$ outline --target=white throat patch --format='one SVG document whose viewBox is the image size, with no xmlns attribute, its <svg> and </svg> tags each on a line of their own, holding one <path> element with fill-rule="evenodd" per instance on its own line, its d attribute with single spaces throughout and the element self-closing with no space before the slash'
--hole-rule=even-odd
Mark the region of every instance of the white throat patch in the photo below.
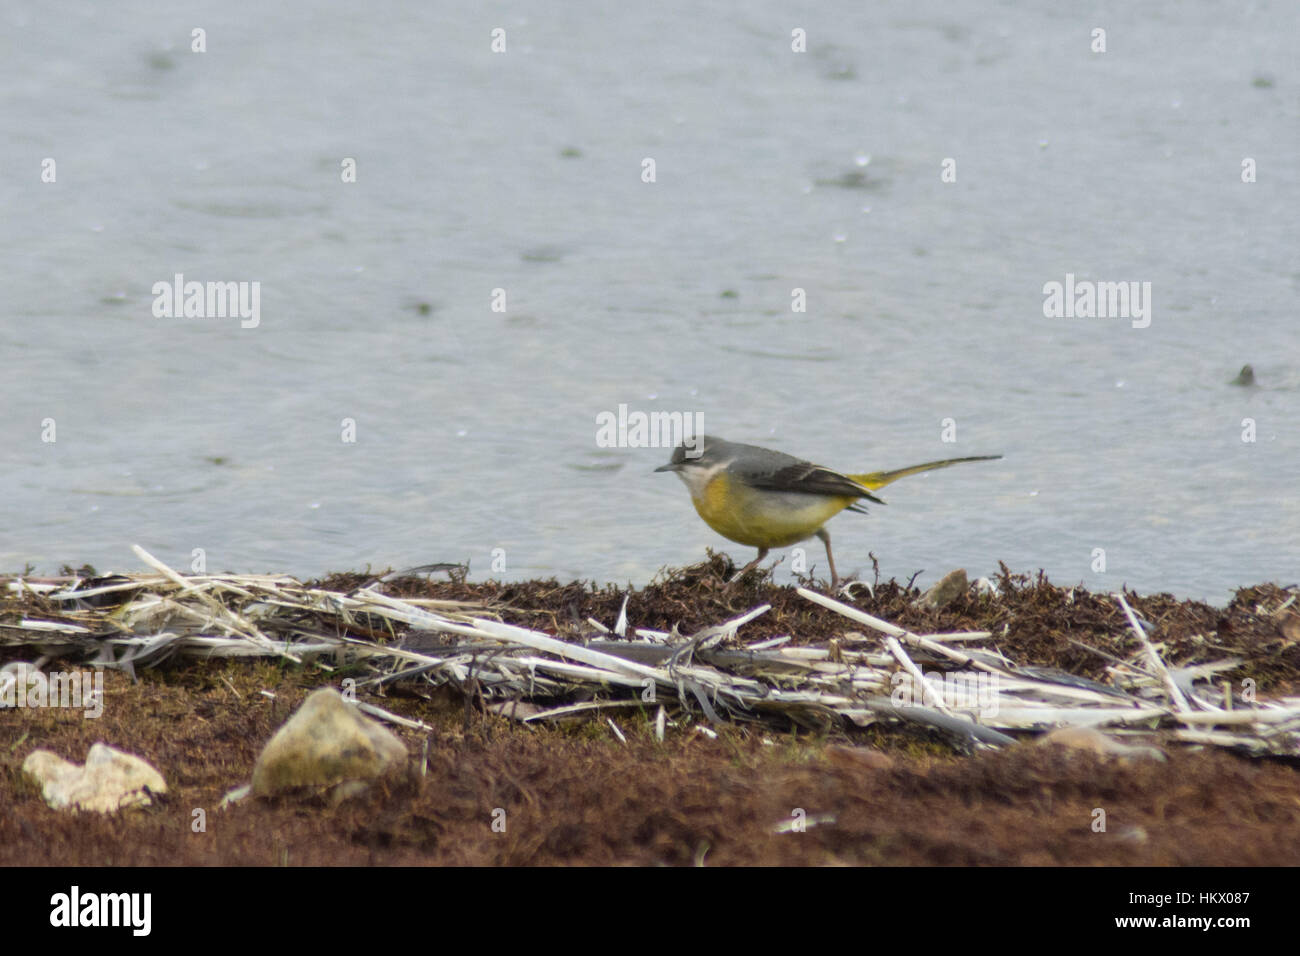
<svg viewBox="0 0 1300 956">
<path fill-rule="evenodd" d="M 695 465 L 689 466 L 676 472 L 678 476 L 688 488 L 693 498 L 698 498 L 703 495 L 705 489 L 709 483 L 719 472 L 725 470 L 732 462 L 732 458 L 706 467 Z"/>
</svg>

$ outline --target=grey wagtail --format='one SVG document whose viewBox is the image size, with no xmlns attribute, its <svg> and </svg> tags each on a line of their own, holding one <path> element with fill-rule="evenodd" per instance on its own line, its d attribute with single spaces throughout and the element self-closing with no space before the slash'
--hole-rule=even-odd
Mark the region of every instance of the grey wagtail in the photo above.
<svg viewBox="0 0 1300 956">
<path fill-rule="evenodd" d="M 1000 455 L 966 457 L 935 461 L 896 470 L 845 475 L 781 452 L 707 436 L 697 437 L 689 450 L 700 451 L 697 457 L 689 457 L 687 444 L 675 448 L 670 462 L 654 470 L 675 472 L 688 487 L 697 513 L 714 531 L 738 543 L 758 548 L 758 555 L 731 580 L 737 580 L 762 562 L 772 548 L 786 547 L 816 535 L 824 543 L 832 576 L 832 588 L 837 588 L 839 580 L 832 557 L 830 537 L 823 524 L 844 509 L 866 514 L 860 499 L 885 504 L 871 492 L 903 477 L 964 462 L 999 459 Z"/>
</svg>

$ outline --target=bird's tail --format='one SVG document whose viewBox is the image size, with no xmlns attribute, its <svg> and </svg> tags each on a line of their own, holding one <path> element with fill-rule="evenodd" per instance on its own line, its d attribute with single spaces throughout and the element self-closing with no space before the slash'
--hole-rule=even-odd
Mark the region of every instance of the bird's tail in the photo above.
<svg viewBox="0 0 1300 956">
<path fill-rule="evenodd" d="M 876 490 L 900 478 L 918 473 L 947 467 L 956 463 L 1001 459 L 1001 455 L 956 458 L 930 462 L 896 470 L 846 475 L 851 479 L 869 489 Z"/>
</svg>

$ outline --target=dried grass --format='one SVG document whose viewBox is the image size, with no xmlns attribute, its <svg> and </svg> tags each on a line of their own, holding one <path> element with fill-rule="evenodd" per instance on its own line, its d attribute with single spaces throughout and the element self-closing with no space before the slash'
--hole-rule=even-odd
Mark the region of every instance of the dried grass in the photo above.
<svg viewBox="0 0 1300 956">
<path fill-rule="evenodd" d="M 491 608 L 476 602 L 391 597 L 379 579 L 345 592 L 321 589 L 278 575 L 182 575 L 137 546 L 134 552 L 154 573 L 52 582 L 10 579 L 10 594 L 29 595 L 45 612 L 0 625 L 0 646 L 32 648 L 47 656 L 72 656 L 128 671 L 178 658 L 277 657 L 326 669 L 353 667 L 358 690 L 403 682 L 425 688 L 450 687 L 494 712 L 526 723 L 598 716 L 607 708 L 640 708 L 661 738 L 667 722 L 756 722 L 782 728 L 906 721 L 935 729 L 961 749 L 999 746 L 1063 727 L 1106 728 L 1119 735 L 1170 729 L 1169 739 L 1254 754 L 1300 756 L 1300 697 L 1247 702 L 1213 685 L 1215 675 L 1237 664 L 1233 659 L 1174 670 L 1169 667 L 1122 595 L 1115 595 L 1139 644 L 1131 659 L 1112 658 L 1108 685 L 1047 667 L 1018 666 L 989 646 L 988 632 L 918 635 L 819 593 L 800 587 L 797 594 L 873 631 L 877 639 L 852 630 L 816 645 L 788 646 L 786 637 L 742 644 L 740 629 L 769 610 L 767 604 L 687 636 L 633 628 L 630 640 L 626 599 L 612 629 L 592 619 L 590 637 L 579 643 L 506 622 Z M 912 658 L 919 651 L 944 670 L 925 674 Z M 387 720 L 394 716 L 368 703 L 367 710 Z"/>
</svg>

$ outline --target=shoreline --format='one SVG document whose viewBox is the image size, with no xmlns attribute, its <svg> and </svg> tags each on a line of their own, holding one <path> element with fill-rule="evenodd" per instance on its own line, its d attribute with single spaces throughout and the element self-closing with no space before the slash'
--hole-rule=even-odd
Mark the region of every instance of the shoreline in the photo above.
<svg viewBox="0 0 1300 956">
<path fill-rule="evenodd" d="M 1109 750 L 1094 737 L 1001 729 L 994 745 L 963 737 L 961 717 L 948 725 L 892 717 L 879 708 L 862 720 L 813 720 L 798 706 L 725 710 L 726 692 L 705 709 L 663 687 L 660 703 L 642 704 L 612 684 L 554 677 L 534 650 L 533 681 L 558 687 L 539 715 L 496 697 L 500 651 L 484 650 L 455 681 L 373 680 L 394 665 L 322 651 L 297 663 L 282 652 L 212 660 L 249 642 L 208 625 L 204 659 L 177 648 L 105 672 L 102 716 L 53 707 L 0 710 L 16 744 L 0 753 L 0 863 L 145 865 L 553 865 L 557 864 L 714 865 L 1283 865 L 1300 857 L 1299 750 L 1256 727 L 1275 752 L 1253 757 L 1229 724 L 1210 734 L 1166 720 L 1105 727 Z M 1003 570 L 995 594 L 968 586 L 934 608 L 899 581 L 853 589 L 850 608 L 904 629 L 897 665 L 888 661 L 888 642 L 793 587 L 773 586 L 760 574 L 724 591 L 728 559 L 717 555 L 635 591 L 558 580 L 505 583 L 407 577 L 385 581 L 374 598 L 359 589 L 377 576 L 350 571 L 291 586 L 275 575 L 228 584 L 251 594 L 263 585 L 291 606 L 304 593 L 374 600 L 366 614 L 349 611 L 345 647 L 445 657 L 449 638 L 376 611 L 489 621 L 596 655 L 632 645 L 652 654 L 656 644 L 636 631 L 695 636 L 693 659 L 679 677 L 729 667 L 736 689 L 760 681 L 793 699 L 837 667 L 953 668 L 924 648 L 930 634 L 952 653 L 1004 655 L 1018 681 L 1045 681 L 1104 710 L 1106 685 L 1145 652 L 1114 598 Z M 261 748 L 313 689 L 355 679 L 423 770 L 352 801 L 250 799 L 220 810 L 222 797 L 248 778 Z M 1124 595 L 1171 674 L 1226 660 L 1240 661 L 1196 686 L 1200 695 L 1228 680 L 1238 708 L 1263 707 L 1300 687 L 1300 632 L 1294 591 L 1265 583 L 1241 589 L 1224 609 L 1158 595 Z M 76 762 L 100 739 L 139 755 L 160 769 L 170 789 L 153 807 L 106 816 L 53 811 L 21 769 L 25 755 L 39 746 Z M 0 600 L 0 658 L 85 663 L 114 641 L 106 633 L 73 635 L 68 601 L 6 587 Z M 89 588 L 79 621 L 121 619 L 144 585 L 130 579 Z M 237 611 L 275 638 L 274 603 L 258 598 Z M 1117 685 L 1119 693 L 1164 701 L 1159 678 Z M 24 620 L 65 630 L 36 635 L 14 642 Z M 292 627 L 321 636 L 328 629 L 291 610 Z M 209 814 L 208 832 L 191 833 L 188 820 L 197 806 Z M 189 600 L 181 583 L 156 586 L 166 601 Z M 116 646 L 150 650 L 149 635 L 134 631 Z M 792 811 L 803 811 L 808 831 L 791 834 Z M 1108 832 L 1094 830 L 1097 807 L 1109 814 Z M 499 810 L 511 820 L 505 834 L 490 825 Z M 1241 698 L 1245 686 L 1259 693 L 1258 705 Z M 772 668 L 781 653 L 791 669 Z"/>
</svg>

